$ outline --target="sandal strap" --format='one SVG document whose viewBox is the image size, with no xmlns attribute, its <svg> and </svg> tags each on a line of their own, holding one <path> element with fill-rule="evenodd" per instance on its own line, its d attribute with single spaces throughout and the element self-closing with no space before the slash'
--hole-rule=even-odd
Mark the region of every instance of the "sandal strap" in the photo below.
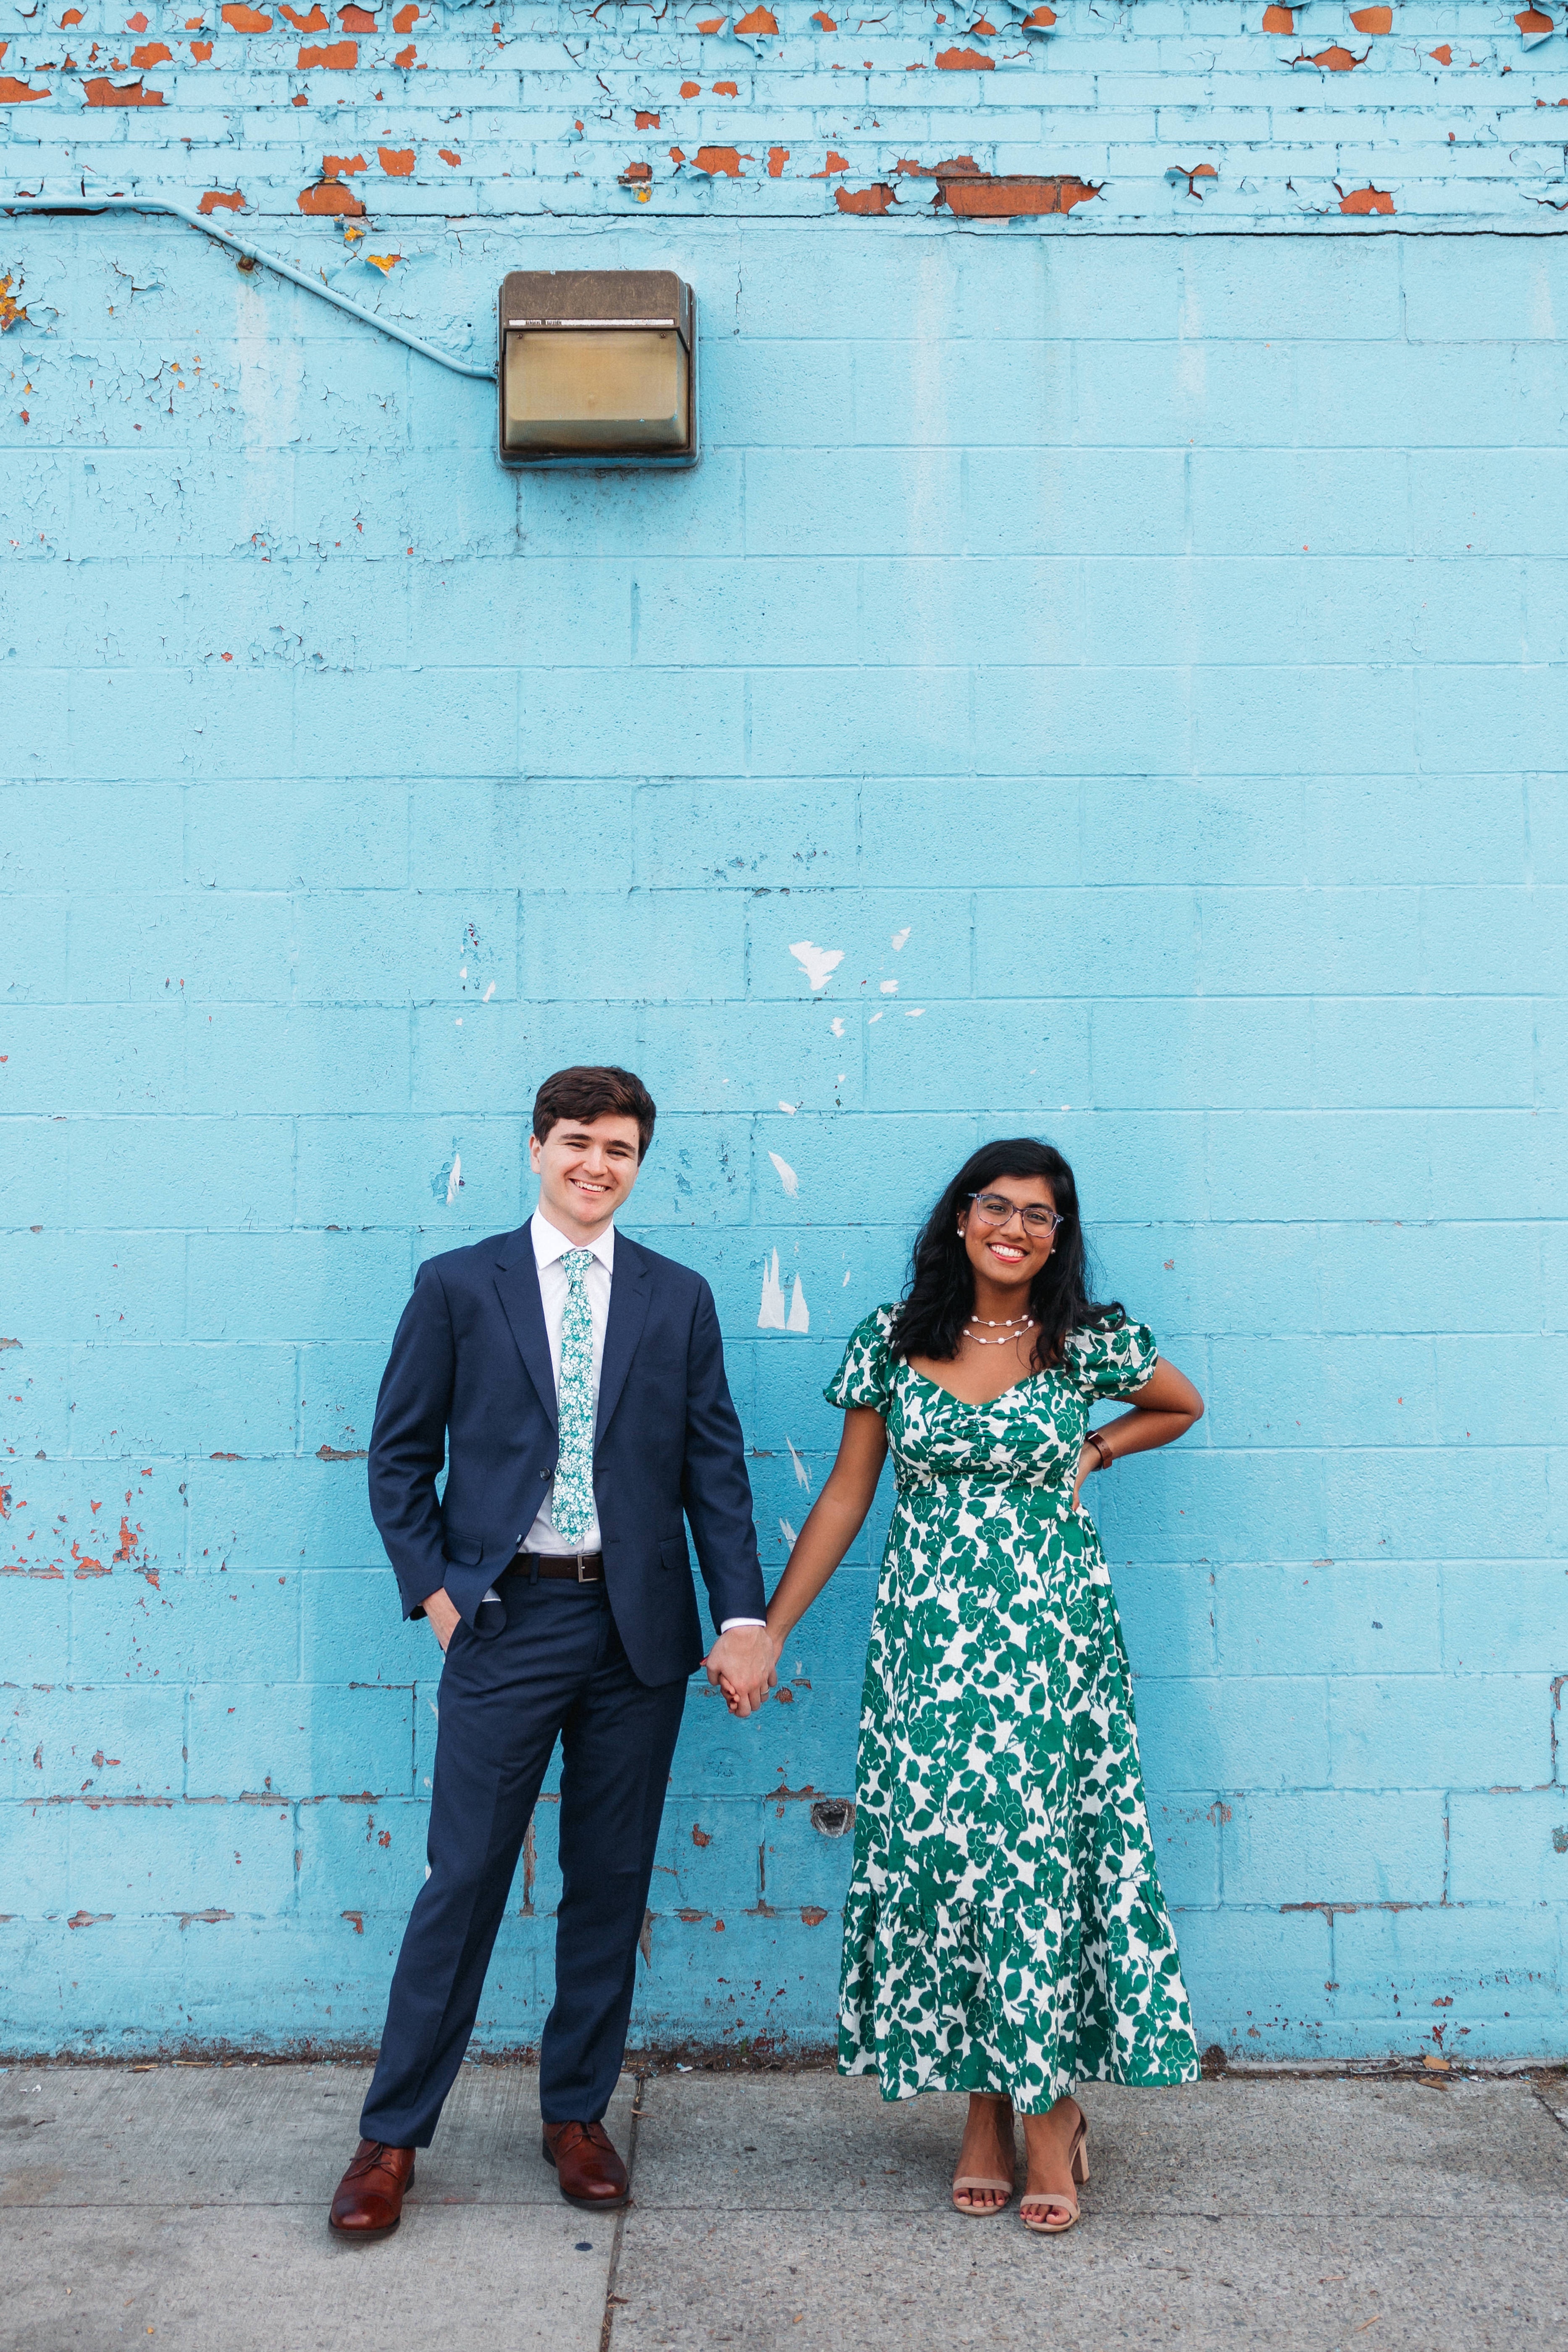
<svg viewBox="0 0 1568 2352">
<path fill-rule="evenodd" d="M 968 2189 L 993 2189 L 1012 2194 L 1015 2185 L 1014 2180 L 984 2176 L 959 2176 L 953 2179 L 951 2185 L 953 2193 Z"/>
</svg>

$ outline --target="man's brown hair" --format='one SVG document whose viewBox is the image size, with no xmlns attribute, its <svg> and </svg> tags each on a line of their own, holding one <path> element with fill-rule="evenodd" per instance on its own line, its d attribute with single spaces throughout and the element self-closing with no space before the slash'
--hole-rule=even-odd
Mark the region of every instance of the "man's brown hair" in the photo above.
<svg viewBox="0 0 1568 2352">
<path fill-rule="evenodd" d="M 543 1143 L 555 1124 L 564 1120 L 586 1123 L 607 1114 L 634 1118 L 637 1123 L 639 1165 L 651 1141 L 657 1115 L 656 1107 L 643 1082 L 634 1074 L 616 1066 L 575 1066 L 552 1074 L 537 1090 L 532 1117 L 532 1135 Z"/>
</svg>

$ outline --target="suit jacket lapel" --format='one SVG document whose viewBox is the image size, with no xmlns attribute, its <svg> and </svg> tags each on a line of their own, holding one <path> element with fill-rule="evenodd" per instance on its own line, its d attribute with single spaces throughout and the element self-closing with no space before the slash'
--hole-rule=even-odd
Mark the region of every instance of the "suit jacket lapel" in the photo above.
<svg viewBox="0 0 1568 2352">
<path fill-rule="evenodd" d="M 531 1229 L 528 1225 L 508 1237 L 495 1272 L 496 1287 L 524 1365 L 552 1428 L 558 1426 L 557 1397 Z"/>
<path fill-rule="evenodd" d="M 641 1251 L 617 1232 L 595 1427 L 595 1445 L 602 1439 L 617 1404 L 648 1311 L 650 1272 Z"/>
</svg>

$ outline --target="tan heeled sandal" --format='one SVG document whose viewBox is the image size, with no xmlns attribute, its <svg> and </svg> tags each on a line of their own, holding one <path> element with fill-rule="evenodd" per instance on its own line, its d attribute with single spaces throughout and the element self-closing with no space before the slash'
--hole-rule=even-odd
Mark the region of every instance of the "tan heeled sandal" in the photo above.
<svg viewBox="0 0 1568 2352">
<path fill-rule="evenodd" d="M 1026 2192 L 1020 2205 L 1020 2217 L 1026 2228 L 1037 2234 L 1062 2234 L 1075 2225 L 1080 2216 L 1076 2187 L 1088 2185 L 1089 2172 L 1087 2147 L 1087 2121 L 1081 2117 L 1069 2153 L 1070 2177 L 1076 2188 L 1068 2191 Z M 1064 2209 L 1068 2214 L 1067 2221 L 1032 2220 L 1026 2208 L 1032 2206 Z"/>
<path fill-rule="evenodd" d="M 1003 2212 L 1012 2199 L 1016 2185 L 1015 2180 L 991 2177 L 964 2175 L 956 2177 L 952 2184 L 952 2200 L 955 2210 L 970 2218 L 991 2218 Z M 1003 2192 L 1002 2201 L 994 2205 L 965 2204 L 959 2201 L 959 2192 L 966 2189 L 992 2189 Z"/>
</svg>

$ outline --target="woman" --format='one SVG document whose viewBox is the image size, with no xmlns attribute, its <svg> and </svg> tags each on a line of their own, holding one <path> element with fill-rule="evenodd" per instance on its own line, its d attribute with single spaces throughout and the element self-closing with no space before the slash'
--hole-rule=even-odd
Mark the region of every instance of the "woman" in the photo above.
<svg viewBox="0 0 1568 2352">
<path fill-rule="evenodd" d="M 1142 1784 L 1129 1672 L 1106 1564 L 1079 1493 L 1086 1475 L 1184 1434 L 1205 1410 L 1198 1392 L 1120 1307 L 1091 1303 L 1074 1176 L 1055 1149 L 1026 1139 L 984 1146 L 948 1184 L 916 1246 L 908 1297 L 860 1323 L 826 1396 L 846 1411 L 840 1451 L 767 1611 L 775 1659 L 865 1522 L 890 1442 L 899 1482 L 863 1682 L 853 1878 L 846 1910 L 839 2037 L 840 2072 L 878 2074 L 885 2099 L 936 2089 L 971 2094 L 952 2200 L 973 2217 L 1000 2214 L 1016 2188 L 1014 2114 L 1023 2116 L 1028 2167 L 1020 2218 L 1042 2234 L 1071 2228 L 1088 2170 L 1085 2122 L 1071 2092 L 1084 2079 L 1168 2085 L 1195 2079 L 1199 2067 L 1175 1942 L 1159 1885 Z M 1090 1407 L 1115 1398 L 1131 1409 L 1090 1433 Z"/>
</svg>

